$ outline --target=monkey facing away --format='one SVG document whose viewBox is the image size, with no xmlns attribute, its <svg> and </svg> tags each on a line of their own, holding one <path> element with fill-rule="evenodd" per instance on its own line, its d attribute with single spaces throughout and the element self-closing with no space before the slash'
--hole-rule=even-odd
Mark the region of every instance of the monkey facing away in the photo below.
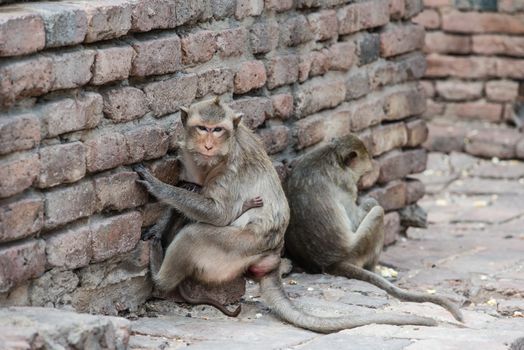
<svg viewBox="0 0 524 350">
<path fill-rule="evenodd" d="M 380 276 L 372 272 L 378 262 L 379 256 L 382 250 L 384 238 L 384 211 L 373 198 L 369 198 L 357 205 L 358 190 L 357 185 L 359 178 L 372 168 L 371 159 L 363 142 L 353 134 L 335 140 L 330 143 L 307 154 L 298 160 L 285 186 L 291 213 L 290 221 L 285 238 L 286 250 L 295 261 L 309 272 L 323 272 L 369 282 L 401 300 L 416 302 L 432 302 L 445 308 L 459 321 L 464 320 L 460 311 L 450 300 L 440 296 L 405 291 L 395 286 Z"/>
<path fill-rule="evenodd" d="M 228 282 L 245 273 L 260 283 L 261 294 L 276 314 L 286 321 L 297 326 L 320 332 L 330 332 L 375 323 L 395 324 L 436 325 L 435 321 L 428 318 L 409 315 L 379 314 L 354 317 L 318 317 L 307 314 L 293 304 L 283 290 L 279 272 L 280 256 L 284 241 L 284 234 L 289 221 L 289 207 L 278 176 L 259 139 L 240 122 L 241 116 L 217 99 L 195 104 L 188 109 L 182 109 L 181 117 L 184 128 L 182 151 L 203 173 L 201 193 L 197 193 L 162 183 L 141 166 L 136 169 L 144 180 L 140 182 L 155 196 L 187 217 L 192 220 L 178 232 L 169 245 L 158 272 L 153 271 L 153 278 L 157 286 L 164 291 L 174 290 L 184 279 L 191 278 L 210 285 Z M 241 214 L 243 203 L 263 193 L 263 206 L 251 209 Z"/>
</svg>

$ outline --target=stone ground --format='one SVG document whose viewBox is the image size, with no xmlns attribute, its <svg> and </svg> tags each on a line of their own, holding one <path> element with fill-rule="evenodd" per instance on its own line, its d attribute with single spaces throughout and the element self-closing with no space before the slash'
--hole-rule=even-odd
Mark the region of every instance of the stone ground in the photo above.
<svg viewBox="0 0 524 350">
<path fill-rule="evenodd" d="M 242 306 L 243 310 L 238 318 L 231 319 L 206 306 L 188 307 L 165 301 L 150 301 L 139 314 L 130 316 L 128 320 L 120 318 L 108 318 L 96 322 L 98 338 L 92 339 L 86 336 L 79 326 L 72 332 L 75 322 L 85 324 L 74 318 L 65 325 L 57 321 L 52 330 L 46 329 L 48 337 L 38 338 L 30 330 L 39 325 L 34 309 L 10 309 L 20 317 L 15 324 L 0 316 L 0 329 L 18 329 L 9 338 L 12 350 L 29 348 L 15 346 L 31 335 L 34 343 L 52 340 L 59 343 L 80 344 L 111 344 L 120 349 L 127 336 L 123 329 L 127 327 L 130 349 L 175 349 L 187 347 L 197 349 L 407 349 L 524 349 L 524 162 L 483 160 L 459 153 L 448 155 L 434 153 L 429 155 L 428 170 L 417 176 L 427 185 L 428 194 L 419 204 L 428 211 L 429 229 L 409 229 L 407 236 L 385 251 L 381 263 L 398 271 L 397 284 L 405 288 L 443 294 L 463 304 L 464 325 L 457 323 L 446 311 L 435 305 L 401 302 L 388 296 L 381 290 L 362 282 L 324 275 L 310 275 L 295 273 L 284 279 L 285 289 L 293 300 L 310 312 L 320 315 L 358 314 L 388 311 L 412 313 L 435 318 L 440 322 L 438 327 L 372 325 L 325 335 L 302 330 L 283 323 L 273 316 L 260 298 L 256 284 L 249 284 Z M 48 335 L 61 327 L 76 335 L 61 341 Z M 108 329 L 106 322 L 114 322 Z"/>
</svg>

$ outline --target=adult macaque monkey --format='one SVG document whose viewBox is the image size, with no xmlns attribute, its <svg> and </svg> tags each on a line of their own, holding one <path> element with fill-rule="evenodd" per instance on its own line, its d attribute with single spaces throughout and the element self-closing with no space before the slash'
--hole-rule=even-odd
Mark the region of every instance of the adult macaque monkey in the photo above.
<svg viewBox="0 0 524 350">
<path fill-rule="evenodd" d="M 189 161 L 203 171 L 202 190 L 197 193 L 162 183 L 143 168 L 136 169 L 145 181 L 141 181 L 152 194 L 192 220 L 178 232 L 169 246 L 159 271 L 153 277 L 156 284 L 161 290 L 168 291 L 175 289 L 184 279 L 189 278 L 208 284 L 226 283 L 245 273 L 260 283 L 262 296 L 276 313 L 284 320 L 297 326 L 320 332 L 330 332 L 375 323 L 427 325 L 436 325 L 434 320 L 418 316 L 382 314 L 347 318 L 325 318 L 308 315 L 292 304 L 283 290 L 279 274 L 280 256 L 284 241 L 284 234 L 289 221 L 289 207 L 278 176 L 259 139 L 245 126 L 240 122 L 241 116 L 220 101 L 216 99 L 201 102 L 182 110 L 181 117 L 184 128 L 182 150 Z M 263 194 L 263 206 L 249 210 L 239 216 L 244 202 Z"/>
<path fill-rule="evenodd" d="M 358 190 L 357 185 L 359 178 L 372 168 L 371 158 L 363 142 L 354 135 L 348 135 L 310 152 L 297 161 L 286 185 L 286 191 L 291 210 L 291 217 L 285 238 L 286 250 L 297 263 L 310 272 L 322 272 L 366 281 L 382 289 L 401 300 L 416 302 L 432 302 L 445 308 L 459 321 L 464 320 L 460 311 L 450 300 L 440 296 L 405 291 L 395 286 L 380 276 L 372 272 L 378 262 L 384 239 L 383 227 L 384 211 L 374 199 L 370 198 L 357 205 Z"/>
</svg>

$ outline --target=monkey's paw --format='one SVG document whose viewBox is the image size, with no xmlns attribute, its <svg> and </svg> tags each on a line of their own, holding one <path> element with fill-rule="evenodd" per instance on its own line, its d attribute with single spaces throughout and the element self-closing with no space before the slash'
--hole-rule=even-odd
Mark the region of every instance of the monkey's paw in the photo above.
<svg viewBox="0 0 524 350">
<path fill-rule="evenodd" d="M 145 240 L 144 241 L 152 239 L 160 239 L 160 235 L 161 236 L 157 225 L 155 225 L 145 230 L 141 235 L 141 240 Z"/>
<path fill-rule="evenodd" d="M 138 173 L 140 177 L 147 180 L 151 178 L 152 176 L 148 169 L 144 166 L 142 164 L 138 164 L 133 166 L 133 170 L 137 173 Z"/>
<path fill-rule="evenodd" d="M 253 208 L 262 207 L 263 205 L 263 201 L 262 197 L 258 196 L 254 198 L 253 197 L 250 201 L 249 199 L 249 205 Z"/>
</svg>

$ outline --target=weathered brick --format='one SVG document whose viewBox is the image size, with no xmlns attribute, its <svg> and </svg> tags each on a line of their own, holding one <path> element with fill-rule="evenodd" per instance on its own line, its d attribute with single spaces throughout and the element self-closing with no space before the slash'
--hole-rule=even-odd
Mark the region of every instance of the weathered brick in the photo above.
<svg viewBox="0 0 524 350">
<path fill-rule="evenodd" d="M 426 99 L 423 90 L 415 86 L 406 87 L 385 96 L 383 108 L 385 113 L 385 120 L 396 120 L 405 118 L 409 116 L 418 115 L 422 114 L 426 108 Z"/>
<path fill-rule="evenodd" d="M 271 118 L 273 114 L 273 109 L 271 100 L 269 98 L 259 97 L 250 97 L 236 100 L 229 104 L 232 109 L 242 113 L 244 115 L 242 119 L 244 124 L 250 128 L 254 129 L 261 125 L 267 119 Z"/>
<path fill-rule="evenodd" d="M 37 154 L 22 154 L 13 159 L 11 158 L 4 160 L 0 162 L 0 198 L 8 197 L 21 192 L 31 186 L 37 177 L 39 172 L 40 164 Z"/>
<path fill-rule="evenodd" d="M 423 146 L 429 150 L 438 151 L 448 153 L 452 151 L 463 151 L 467 130 L 464 128 L 460 128 L 453 124 L 441 124 L 431 123 L 427 125 L 429 130 L 427 139 Z"/>
<path fill-rule="evenodd" d="M 406 9 L 405 13 L 404 18 L 408 19 L 413 17 L 423 11 L 424 7 L 423 0 L 405 0 L 406 2 Z"/>
<path fill-rule="evenodd" d="M 216 35 L 214 32 L 207 30 L 203 30 L 188 35 L 182 38 L 181 42 L 182 56 L 182 62 L 185 64 L 190 65 L 207 62 L 211 59 L 217 50 Z"/>
<path fill-rule="evenodd" d="M 246 17 L 253 16 L 259 16 L 263 12 L 264 6 L 264 0 L 237 0 L 235 12 L 235 17 L 238 19 L 242 19 Z"/>
<path fill-rule="evenodd" d="M 4 293 L 20 283 L 32 278 L 42 275 L 45 271 L 45 264 L 46 260 L 45 253 L 45 242 L 42 240 L 32 240 L 30 241 L 7 246 L 0 248 L 0 293 Z"/>
<path fill-rule="evenodd" d="M 391 123 L 393 124 L 380 125 L 372 129 L 372 153 L 374 156 L 382 154 L 395 148 L 402 147 L 407 144 L 407 131 L 405 127 L 404 123 Z"/>
<path fill-rule="evenodd" d="M 42 198 L 34 196 L 29 196 L 16 201 L 11 201 L 0 206 L 0 242 L 6 242 L 23 238 L 40 231 L 43 226 L 43 220 L 44 204 Z"/>
<path fill-rule="evenodd" d="M 135 53 L 132 47 L 128 46 L 102 46 L 97 48 L 92 71 L 93 73 L 91 83 L 97 85 L 101 85 L 112 81 L 128 79 Z"/>
<path fill-rule="evenodd" d="M 518 59 L 498 57 L 494 59 L 495 71 L 490 74 L 501 78 L 508 78 L 522 80 L 524 79 L 524 59 Z"/>
<path fill-rule="evenodd" d="M 96 194 L 98 211 L 107 210 L 114 210 L 121 211 L 125 209 L 132 208 L 145 204 L 148 200 L 148 193 L 144 188 L 135 181 L 139 179 L 135 172 L 128 171 L 114 174 L 106 174 L 99 176 L 94 179 L 94 183 Z"/>
<path fill-rule="evenodd" d="M 239 56 L 243 54 L 248 51 L 247 42 L 247 36 L 248 34 L 246 29 L 242 27 L 235 28 L 224 30 L 217 33 L 216 38 L 217 49 L 220 57 L 224 58 L 234 56 Z"/>
<path fill-rule="evenodd" d="M 490 57 L 477 57 L 473 56 L 465 57 L 447 56 L 435 54 L 431 54 L 427 56 L 428 67 L 426 73 L 426 77 L 440 77 L 453 76 L 459 78 L 482 78 L 496 74 L 497 59 Z"/>
<path fill-rule="evenodd" d="M 436 90 L 434 82 L 431 80 L 423 80 L 419 82 L 424 92 L 426 97 L 434 97 L 436 94 Z"/>
<path fill-rule="evenodd" d="M 358 131 L 380 123 L 385 117 L 382 102 L 375 98 L 370 98 L 368 99 L 359 101 L 352 104 L 348 109 L 350 126 L 351 131 Z"/>
<path fill-rule="evenodd" d="M 517 82 L 509 80 L 495 80 L 493 81 L 486 82 L 486 88 L 485 86 L 486 93 L 488 100 L 500 102 L 510 102 L 516 100 L 518 95 L 519 85 Z"/>
<path fill-rule="evenodd" d="M 368 194 L 371 197 L 375 198 L 384 209 L 386 211 L 394 210 L 402 208 L 406 205 L 406 184 L 401 181 L 395 181 L 388 183 L 385 187 L 372 189 Z"/>
<path fill-rule="evenodd" d="M 70 270 L 83 267 L 89 264 L 92 255 L 91 246 L 91 232 L 89 226 L 78 226 L 60 231 L 46 237 L 45 253 L 47 258 L 47 266 L 51 268 L 64 268 Z"/>
<path fill-rule="evenodd" d="M 371 66 L 369 74 L 370 76 L 370 84 L 373 89 L 383 86 L 411 80 L 418 80 L 424 75 L 427 66 L 425 56 L 419 52 L 415 52 L 410 54 L 404 55 L 400 58 L 398 58 L 394 61 L 385 61 L 378 62 Z"/>
<path fill-rule="evenodd" d="M 520 10 L 524 10 L 524 3 L 519 0 L 499 0 L 497 2 L 498 4 L 498 8 L 499 12 L 506 12 L 511 13 L 516 12 Z"/>
<path fill-rule="evenodd" d="M 24 8 L 39 14 L 44 21 L 45 33 L 45 44 L 46 48 L 53 47 L 57 47 L 73 45 L 83 42 L 87 33 L 87 22 L 86 13 L 81 9 L 73 5 L 65 3 L 54 2 L 52 3 L 36 3 L 24 4 Z"/>
<path fill-rule="evenodd" d="M 380 173 L 378 182 L 383 184 L 394 180 L 401 179 L 410 174 L 423 172 L 426 168 L 427 156 L 426 151 L 422 149 L 416 149 L 414 150 L 404 151 L 394 150 L 385 154 L 378 158 L 378 161 L 380 165 Z"/>
<path fill-rule="evenodd" d="M 310 8 L 327 7 L 333 7 L 344 4 L 348 2 L 347 0 L 296 0 L 296 4 L 297 8 L 301 9 L 306 8 L 306 9 Z"/>
<path fill-rule="evenodd" d="M 472 37 L 472 52 L 487 55 L 496 55 L 496 54 L 520 57 L 524 57 L 524 37 L 518 36 L 494 35 L 476 35 Z"/>
<path fill-rule="evenodd" d="M 160 116 L 178 111 L 180 106 L 189 106 L 195 97 L 197 92 L 198 80 L 196 74 L 188 74 L 161 81 L 150 83 L 143 88 L 150 108 L 156 116 Z"/>
<path fill-rule="evenodd" d="M 42 108 L 42 114 L 43 134 L 50 138 L 64 133 L 90 128 L 96 127 L 102 117 L 103 103 L 103 99 L 99 94 L 91 92 L 80 93 L 76 99 L 68 98 L 57 100 L 44 104 Z"/>
<path fill-rule="evenodd" d="M 524 159 L 524 139 L 523 139 L 519 141 L 516 146 L 516 156 L 520 159 Z"/>
<path fill-rule="evenodd" d="M 309 24 L 311 30 L 314 34 L 314 39 L 319 41 L 326 40 L 330 39 L 334 37 L 338 34 L 338 22 L 337 15 L 335 10 L 325 10 L 313 13 L 307 16 L 307 20 Z"/>
<path fill-rule="evenodd" d="M 381 57 L 389 57 L 409 52 L 422 48 L 424 44 L 424 38 L 425 32 L 423 27 L 419 25 L 408 25 L 401 26 L 389 24 L 380 35 Z"/>
<path fill-rule="evenodd" d="M 337 14 L 339 25 L 339 34 L 347 34 L 370 28 L 381 26 L 387 24 L 389 21 L 389 4 L 387 0 L 371 0 L 364 2 L 351 4 L 340 9 L 339 9 Z"/>
<path fill-rule="evenodd" d="M 282 125 L 276 125 L 268 128 L 258 130 L 258 134 L 262 140 L 265 147 L 266 152 L 271 155 L 282 151 L 288 147 L 290 137 L 289 132 L 289 127 Z"/>
<path fill-rule="evenodd" d="M 411 147 L 415 147 L 420 145 L 425 142 L 428 136 L 428 129 L 426 123 L 423 119 L 412 120 L 407 122 L 406 125 L 408 141 L 407 142 L 407 146 Z"/>
<path fill-rule="evenodd" d="M 124 135 L 116 132 L 107 132 L 92 139 L 86 140 L 84 143 L 87 149 L 86 160 L 87 170 L 90 172 L 95 172 L 112 168 L 125 164 L 128 158 L 128 152 Z"/>
<path fill-rule="evenodd" d="M 54 54 L 50 54 L 52 61 L 52 68 L 53 82 L 51 88 L 52 90 L 56 90 L 74 88 L 87 84 L 93 76 L 91 70 L 93 65 L 96 52 L 95 50 L 79 49 L 73 49 Z"/>
<path fill-rule="evenodd" d="M 423 2 L 425 7 L 441 7 L 452 6 L 454 1 L 455 0 L 424 0 Z"/>
<path fill-rule="evenodd" d="M 175 10 L 176 14 L 177 26 L 185 24 L 193 23 L 201 19 L 206 19 L 212 16 L 209 1 L 205 0 L 194 0 L 190 1 L 175 1 Z"/>
<path fill-rule="evenodd" d="M 484 13 L 468 12 L 450 11 L 443 14 L 442 19 L 442 28 L 447 31 L 462 33 L 497 33 L 520 34 L 524 34 L 524 15 L 511 15 L 500 13 Z"/>
<path fill-rule="evenodd" d="M 265 8 L 269 10 L 274 10 L 277 12 L 283 12 L 292 9 L 294 6 L 294 0 L 265 0 Z"/>
<path fill-rule="evenodd" d="M 323 140 L 325 136 L 325 132 L 324 125 L 325 117 L 321 114 L 316 114 L 307 117 L 298 121 L 293 125 L 292 134 L 295 139 L 295 149 L 301 149 L 313 145 Z"/>
<path fill-rule="evenodd" d="M 34 96 L 38 96 L 50 91 L 53 81 L 52 60 L 48 57 L 37 55 L 30 58 L 10 59 L 0 64 L 0 107 L 10 107 L 19 99 L 23 97 Z"/>
<path fill-rule="evenodd" d="M 395 211 L 384 214 L 384 240 L 383 245 L 386 246 L 390 245 L 396 242 L 401 232 L 401 224 L 400 215 Z"/>
<path fill-rule="evenodd" d="M 482 82 L 474 82 L 457 80 L 444 80 L 436 82 L 436 90 L 439 96 L 447 100 L 451 100 L 455 101 L 466 100 L 478 99 L 482 96 L 483 88 L 484 87 Z"/>
<path fill-rule="evenodd" d="M 473 155 L 484 157 L 496 157 L 504 159 L 511 159 L 516 157 L 516 146 L 522 138 L 522 134 L 512 129 L 488 128 L 490 129 L 485 129 L 470 131 L 467 135 L 468 142 L 465 145 L 466 152 Z"/>
<path fill-rule="evenodd" d="M 424 28 L 429 29 L 438 29 L 440 26 L 440 16 L 439 12 L 433 9 L 427 9 L 422 12 L 412 19 L 412 22 L 423 26 Z"/>
<path fill-rule="evenodd" d="M 261 53 L 266 53 L 276 48 L 278 44 L 279 36 L 279 27 L 277 22 L 273 21 L 265 21 L 253 24 L 249 31 L 249 39 L 252 51 L 254 54 Z"/>
<path fill-rule="evenodd" d="M 105 260 L 119 254 L 127 252 L 133 249 L 140 239 L 142 219 L 140 212 L 131 212 L 115 216 L 105 219 L 98 220 L 91 223 L 93 262 L 97 262 Z"/>
<path fill-rule="evenodd" d="M 232 70 L 227 68 L 217 68 L 215 69 L 211 69 L 198 74 L 197 93 L 196 98 L 202 97 L 208 94 L 220 95 L 225 93 L 229 91 L 233 91 L 234 85 L 234 75 Z"/>
<path fill-rule="evenodd" d="M 347 70 L 357 61 L 356 50 L 356 45 L 352 42 L 341 42 L 333 45 L 329 48 L 330 64 L 330 70 Z"/>
<path fill-rule="evenodd" d="M 149 111 L 144 92 L 134 87 L 121 87 L 117 88 L 114 88 L 107 90 L 102 93 L 103 99 L 103 111 L 106 117 L 116 122 L 123 122 L 133 120 L 141 117 Z"/>
<path fill-rule="evenodd" d="M 355 38 L 356 50 L 358 57 L 358 63 L 360 66 L 368 64 L 376 60 L 380 57 L 380 51 L 381 47 L 380 38 L 379 34 L 363 32 L 358 34 Z"/>
<path fill-rule="evenodd" d="M 132 11 L 132 17 L 131 30 L 137 32 L 146 32 L 155 29 L 162 29 L 173 28 L 177 26 L 176 15 L 176 3 L 168 0 L 139 0 L 134 3 Z"/>
<path fill-rule="evenodd" d="M 180 38 L 175 34 L 167 35 L 155 35 L 143 37 L 139 40 L 135 40 L 132 44 L 136 55 L 133 60 L 132 65 L 131 75 L 138 76 L 158 75 L 178 71 L 181 67 L 182 54 Z"/>
<path fill-rule="evenodd" d="M 302 15 L 288 17 L 284 22 L 280 23 L 280 40 L 282 45 L 289 46 L 296 46 L 300 44 L 305 43 L 314 39 L 314 35 L 309 26 L 306 17 Z"/>
<path fill-rule="evenodd" d="M 259 88 L 265 85 L 267 77 L 265 68 L 264 64 L 260 61 L 253 60 L 241 63 L 238 70 L 235 74 L 234 81 L 234 92 L 238 94 L 242 94 L 247 92 L 251 90 Z"/>
<path fill-rule="evenodd" d="M 464 10 L 474 10 L 487 11 L 485 12 L 492 11 L 497 11 L 497 4 L 498 0 L 477 0 L 473 1 L 469 0 L 455 0 L 455 6 L 457 9 Z"/>
<path fill-rule="evenodd" d="M 445 114 L 449 116 L 467 120 L 481 120 L 494 122 L 498 122 L 502 120 L 502 111 L 503 107 L 501 104 L 491 103 L 482 100 L 472 102 L 454 103 L 447 104 Z"/>
<path fill-rule="evenodd" d="M 329 70 L 330 66 L 330 57 L 326 50 L 321 51 L 315 51 L 304 54 L 300 56 L 299 67 L 299 82 L 304 82 L 310 77 L 324 74 Z"/>
<path fill-rule="evenodd" d="M 406 182 L 406 204 L 411 204 L 416 202 L 420 199 L 425 195 L 425 187 L 424 183 L 423 183 L 417 179 L 413 179 L 409 178 Z"/>
<path fill-rule="evenodd" d="M 10 116 L 0 117 L 0 155 L 22 150 L 30 149 L 38 145 L 41 139 L 40 130 L 40 120 L 31 113 L 14 116 Z"/>
<path fill-rule="evenodd" d="M 135 163 L 139 161 L 158 158 L 166 154 L 169 146 L 167 133 L 160 127 L 155 125 L 146 125 L 124 133 L 124 138 L 125 136 L 128 152 L 128 158 L 127 162 L 131 163 Z"/>
<path fill-rule="evenodd" d="M 63 188 L 54 189 L 45 193 L 45 226 L 47 229 L 56 227 L 75 220 L 81 218 L 89 216 L 95 212 L 96 208 L 96 200 L 94 187 L 91 181 L 85 181 Z"/>
<path fill-rule="evenodd" d="M 272 103 L 274 112 L 274 116 L 281 119 L 286 119 L 290 117 L 293 113 L 294 109 L 293 102 L 293 96 L 290 94 L 280 94 L 271 96 Z"/>
<path fill-rule="evenodd" d="M 394 20 L 398 20 L 402 18 L 405 14 L 406 4 L 405 5 L 405 0 L 390 0 L 389 3 L 389 8 L 390 18 Z"/>
<path fill-rule="evenodd" d="M 331 108 L 336 106 L 346 99 L 346 90 L 345 81 L 341 79 L 335 79 L 331 77 L 321 77 L 312 79 L 299 86 L 295 92 L 296 111 L 298 116 L 304 116 L 321 110 L 327 108 Z"/>
<path fill-rule="evenodd" d="M 296 82 L 298 78 L 299 58 L 295 55 L 286 55 L 274 57 L 268 60 L 266 64 L 267 76 L 267 88 L 272 89 L 284 85 L 290 84 Z"/>
<path fill-rule="evenodd" d="M 359 98 L 367 94 L 371 90 L 370 86 L 369 81 L 368 71 L 363 69 L 357 70 L 353 69 L 350 73 L 347 78 L 346 83 L 346 100 L 355 99 Z"/>
<path fill-rule="evenodd" d="M 35 52 L 44 48 L 45 44 L 45 36 L 44 23 L 41 17 L 37 14 L 30 11 L 25 11 L 19 8 L 13 7 L 6 7 L 0 14 L 0 57 L 22 55 Z"/>
<path fill-rule="evenodd" d="M 142 214 L 143 220 L 142 227 L 148 227 L 155 224 L 161 217 L 167 208 L 166 205 L 160 202 L 153 203 L 149 203 L 145 205 Z"/>
<path fill-rule="evenodd" d="M 86 170 L 86 154 L 84 145 L 80 142 L 71 142 L 71 143 L 49 146 L 40 148 L 39 152 L 41 165 L 40 172 L 37 183 L 37 187 L 44 188 L 51 187 L 63 183 L 72 183 L 84 177 Z"/>
<path fill-rule="evenodd" d="M 236 8 L 236 0 L 211 0 L 211 7 L 214 19 L 221 19 L 227 17 L 231 17 L 234 15 Z"/>
<path fill-rule="evenodd" d="M 424 51 L 431 53 L 450 53 L 465 54 L 471 52 L 472 42 L 472 38 L 469 36 L 449 34 L 438 31 L 434 32 L 427 32 L 425 38 L 424 47 Z"/>
</svg>

